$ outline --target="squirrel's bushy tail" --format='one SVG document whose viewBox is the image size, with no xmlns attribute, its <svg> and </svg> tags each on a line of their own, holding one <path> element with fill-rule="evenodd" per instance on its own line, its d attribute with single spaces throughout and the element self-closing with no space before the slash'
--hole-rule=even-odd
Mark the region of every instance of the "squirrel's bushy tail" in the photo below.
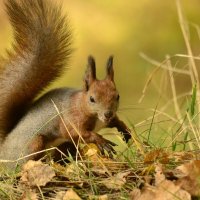
<svg viewBox="0 0 200 200">
<path fill-rule="evenodd" d="M 60 6 L 56 5 L 52 0 L 6 0 L 6 9 L 10 19 L 14 32 L 14 38 L 13 49 L 8 54 L 8 59 L 5 60 L 0 73 L 0 137 L 4 138 L 22 116 L 33 100 L 41 91 L 60 75 L 66 65 L 71 52 L 70 44 L 71 42 L 71 37 L 68 23 L 66 17 L 62 15 Z"/>
</svg>

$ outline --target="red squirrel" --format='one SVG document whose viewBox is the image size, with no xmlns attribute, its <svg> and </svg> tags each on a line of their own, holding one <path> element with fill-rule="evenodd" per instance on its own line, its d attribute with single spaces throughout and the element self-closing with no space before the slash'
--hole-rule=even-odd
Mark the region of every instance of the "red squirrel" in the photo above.
<svg viewBox="0 0 200 200">
<path fill-rule="evenodd" d="M 53 146 L 57 146 L 67 141 L 77 143 L 80 138 L 82 142 L 91 143 L 95 143 L 103 154 L 105 149 L 112 157 L 114 143 L 105 139 L 94 131 L 98 121 L 100 121 L 107 127 L 116 127 L 124 136 L 126 142 L 131 138 L 130 131 L 124 122 L 120 121 L 116 113 L 119 103 L 119 95 L 114 82 L 113 57 L 109 57 L 106 67 L 106 77 L 103 81 L 96 78 L 96 69 L 94 57 L 89 56 L 87 69 L 85 73 L 84 82 L 84 86 L 81 90 L 70 88 L 60 88 L 49 91 L 37 100 L 35 99 L 45 87 L 61 75 L 68 63 L 71 52 L 71 33 L 66 16 L 62 15 L 60 7 L 56 5 L 50 0 L 6 0 L 6 10 L 14 31 L 14 39 L 13 50 L 8 52 L 8 58 L 2 60 L 0 76 L 0 135 L 1 139 L 0 150 L 0 160 L 16 160 L 27 155 L 40 151 Z M 38 159 L 37 154 L 22 160 L 18 164 L 30 159 Z M 7 167 L 13 167 L 14 163 L 3 163 Z"/>
</svg>

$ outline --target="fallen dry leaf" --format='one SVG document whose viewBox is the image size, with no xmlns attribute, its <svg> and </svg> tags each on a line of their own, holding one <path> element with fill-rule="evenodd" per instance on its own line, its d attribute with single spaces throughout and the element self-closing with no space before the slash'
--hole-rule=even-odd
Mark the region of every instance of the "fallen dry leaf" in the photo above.
<svg viewBox="0 0 200 200">
<path fill-rule="evenodd" d="M 130 192 L 130 198 L 131 200 L 135 200 L 139 199 L 140 195 L 141 197 L 141 193 L 140 189 L 136 188 Z"/>
<path fill-rule="evenodd" d="M 57 192 L 55 197 L 54 200 L 63 200 L 63 198 L 66 192 L 64 191 L 61 191 Z"/>
<path fill-rule="evenodd" d="M 176 173 L 175 174 L 179 179 L 177 180 L 177 184 L 181 186 L 181 188 L 182 188 L 190 193 L 191 195 L 196 196 L 200 196 L 200 160 L 195 160 L 177 167 L 176 169 Z"/>
<path fill-rule="evenodd" d="M 39 199 L 36 193 L 32 190 L 28 190 L 24 192 L 21 198 L 21 200 L 39 200 Z"/>
<path fill-rule="evenodd" d="M 109 174 L 110 171 L 123 170 L 125 166 L 125 165 L 120 162 L 117 162 L 112 159 L 109 158 L 105 156 L 102 156 L 98 148 L 95 144 L 92 143 L 85 146 L 82 150 L 82 155 L 84 155 L 89 161 L 91 165 L 90 168 L 91 171 L 97 173 L 95 174 L 102 175 Z"/>
<path fill-rule="evenodd" d="M 134 189 L 130 194 L 131 200 L 148 200 L 150 199 L 159 200 L 161 199 L 156 199 L 156 197 L 155 199 L 156 195 L 154 191 L 152 191 L 152 189 L 146 186 L 142 189 L 143 190 L 139 192 L 137 189 Z M 155 190 L 155 189 L 153 186 L 154 190 Z"/>
<path fill-rule="evenodd" d="M 73 189 L 70 189 L 65 192 L 65 191 L 58 192 L 56 195 L 55 200 L 81 200 L 81 199 Z"/>
<path fill-rule="evenodd" d="M 163 164 L 165 164 L 169 163 L 169 154 L 162 149 L 157 149 L 155 150 L 154 150 L 150 152 L 147 153 L 144 159 L 144 163 L 148 164 L 153 163 L 156 161 L 158 161 Z"/>
<path fill-rule="evenodd" d="M 155 167 L 155 184 L 156 186 L 163 182 L 165 179 L 165 175 L 163 173 L 163 166 L 161 164 L 157 164 Z"/>
<path fill-rule="evenodd" d="M 176 169 L 180 170 L 183 174 L 185 176 L 190 176 L 188 175 L 193 176 L 200 175 L 200 160 L 194 160 L 192 161 L 191 161 L 188 163 L 178 166 Z"/>
<path fill-rule="evenodd" d="M 184 151 L 180 152 L 174 152 L 174 153 L 170 155 L 170 159 L 171 158 L 174 160 L 176 161 L 174 162 L 187 161 L 194 159 L 196 156 L 194 153 L 190 152 L 187 152 Z"/>
<path fill-rule="evenodd" d="M 86 145 L 85 144 L 84 148 L 81 149 L 81 153 L 82 155 L 87 157 L 88 158 L 92 157 L 93 156 L 98 154 L 99 155 L 100 155 L 100 151 L 97 146 L 93 143 L 90 143 Z"/>
<path fill-rule="evenodd" d="M 167 180 L 165 180 L 161 182 L 158 186 L 158 190 L 162 191 L 160 193 L 162 198 L 164 194 L 165 195 L 165 199 L 164 197 L 163 200 L 166 199 L 166 200 L 170 200 L 172 197 L 172 199 L 176 199 L 178 198 L 184 200 L 189 200 L 191 199 L 191 195 L 186 191 L 180 188 L 180 186 L 175 185 L 174 182 Z"/>
<path fill-rule="evenodd" d="M 121 189 L 126 182 L 126 177 L 131 173 L 129 172 L 122 172 L 118 173 L 114 176 L 107 178 L 101 182 L 109 189 L 113 189 L 117 190 Z"/>
<path fill-rule="evenodd" d="M 180 188 L 180 186 L 175 185 L 172 181 L 166 180 L 162 181 L 158 186 L 149 186 L 151 185 L 143 186 L 145 187 L 141 190 L 141 194 L 138 190 L 134 190 L 130 193 L 131 199 L 132 200 L 147 200 L 151 199 L 158 200 L 175 200 L 179 199 L 184 200 L 191 200 L 191 195 L 186 191 Z"/>
<path fill-rule="evenodd" d="M 52 180 L 52 179 L 55 175 L 55 173 L 53 169 L 47 164 L 45 164 L 40 161 L 35 161 L 29 160 L 25 165 L 24 163 L 23 169 L 21 173 L 21 180 L 20 178 L 21 183 L 31 186 L 45 186 L 48 182 Z"/>
</svg>

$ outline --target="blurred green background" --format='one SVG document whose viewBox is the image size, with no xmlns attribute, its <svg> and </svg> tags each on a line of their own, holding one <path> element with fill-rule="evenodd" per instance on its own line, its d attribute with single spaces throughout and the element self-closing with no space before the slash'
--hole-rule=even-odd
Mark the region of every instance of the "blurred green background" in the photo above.
<svg viewBox="0 0 200 200">
<path fill-rule="evenodd" d="M 124 1 L 120 0 L 90 0 L 86 1 L 82 0 L 63 0 L 63 13 L 67 13 L 73 34 L 73 44 L 74 52 L 70 62 L 70 68 L 63 77 L 51 87 L 63 86 L 78 87 L 82 87 L 82 80 L 86 65 L 88 55 L 91 54 L 96 58 L 98 77 L 103 78 L 105 73 L 105 64 L 107 59 L 110 54 L 114 54 L 115 79 L 121 98 L 120 113 L 131 121 L 135 125 L 153 114 L 148 108 L 155 108 L 159 98 L 156 86 L 159 86 L 159 78 L 160 74 L 155 78 L 154 83 L 150 86 L 142 103 L 138 104 L 145 82 L 155 66 L 141 58 L 140 53 L 142 52 L 152 58 L 162 62 L 165 58 L 166 54 L 173 55 L 179 53 L 186 54 L 186 50 L 179 23 L 177 14 L 176 1 L 174 0 L 163 1 L 157 0 L 142 0 L 138 1 L 128 0 Z M 195 55 L 199 55 L 200 45 L 197 31 L 193 24 L 199 24 L 200 20 L 200 0 L 181 0 L 184 13 L 190 23 L 191 43 Z M 0 1 L 0 53 L 5 54 L 5 48 L 10 48 L 12 39 L 12 31 L 7 18 L 2 0 Z M 179 92 L 190 90 L 190 83 L 183 77 L 177 77 L 177 88 Z M 162 94 L 171 98 L 170 94 Z"/>
</svg>

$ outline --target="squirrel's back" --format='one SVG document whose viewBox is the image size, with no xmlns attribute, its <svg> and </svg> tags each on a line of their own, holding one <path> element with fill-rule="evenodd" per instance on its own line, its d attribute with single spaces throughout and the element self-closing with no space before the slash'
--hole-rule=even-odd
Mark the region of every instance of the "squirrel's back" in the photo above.
<svg viewBox="0 0 200 200">
<path fill-rule="evenodd" d="M 0 95 L 1 99 L 0 104 L 0 138 L 3 140 L 21 118 L 32 103 L 34 98 L 47 86 L 58 77 L 59 77 L 65 66 L 71 53 L 71 49 L 70 45 L 71 41 L 71 36 L 66 17 L 62 15 L 61 10 L 59 6 L 55 6 L 53 0 L 6 0 L 6 10 L 13 28 L 14 34 L 14 41 L 12 50 L 8 52 L 8 58 L 4 60 L 3 66 L 1 70 L 0 79 Z"/>
<path fill-rule="evenodd" d="M 45 142 L 46 142 L 45 146 L 52 141 L 55 140 L 54 135 L 49 133 L 54 132 L 56 137 L 56 133 L 59 126 L 60 115 L 64 114 L 69 116 L 71 105 L 71 96 L 79 91 L 71 88 L 60 88 L 58 89 L 54 89 L 47 93 L 37 100 L 29 110 L 21 119 L 17 125 L 10 133 L 6 138 L 6 139 L 0 146 L 0 160 L 15 160 L 27 156 L 30 147 L 33 140 L 37 135 L 45 137 Z M 14 164 L 12 163 L 6 163 L 7 166 Z M 19 163 L 23 162 L 21 160 Z"/>
</svg>

